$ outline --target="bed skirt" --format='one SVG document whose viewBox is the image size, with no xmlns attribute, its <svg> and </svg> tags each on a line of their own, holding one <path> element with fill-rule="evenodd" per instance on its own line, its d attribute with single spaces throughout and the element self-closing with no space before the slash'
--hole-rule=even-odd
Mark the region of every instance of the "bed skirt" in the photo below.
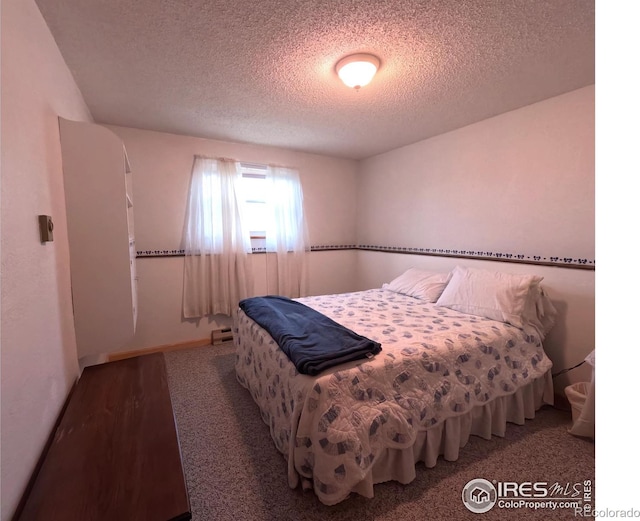
<svg viewBox="0 0 640 521">
<path fill-rule="evenodd" d="M 460 449 L 465 446 L 472 434 L 489 440 L 492 435 L 503 437 L 508 423 L 523 425 L 526 419 L 534 419 L 536 410 L 546 404 L 553 405 L 554 394 L 552 377 L 550 371 L 541 377 L 510 395 L 499 397 L 493 401 L 459 416 L 450 418 L 427 430 L 419 432 L 414 446 L 404 449 L 388 449 L 380 455 L 365 478 L 350 491 L 368 498 L 374 497 L 374 484 L 393 480 L 406 485 L 416 478 L 416 463 L 423 462 L 427 468 L 434 468 L 440 455 L 447 461 L 457 461 Z M 311 482 L 303 477 L 303 489 L 313 488 Z"/>
</svg>

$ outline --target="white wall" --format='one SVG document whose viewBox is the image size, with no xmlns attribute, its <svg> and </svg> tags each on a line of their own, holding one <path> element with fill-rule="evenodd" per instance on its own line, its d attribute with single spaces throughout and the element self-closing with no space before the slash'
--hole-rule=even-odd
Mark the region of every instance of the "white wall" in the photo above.
<svg viewBox="0 0 640 521">
<path fill-rule="evenodd" d="M 13 513 L 78 372 L 70 289 L 69 258 L 58 125 L 58 115 L 79 120 L 91 120 L 88 109 L 40 13 L 33 0 L 3 0 L 1 25 L 2 51 L 1 63 L 2 113 L 1 167 L 2 171 L 1 218 L 2 305 L 1 328 L 1 481 L 1 520 L 9 519 Z M 53 243 L 40 244 L 37 218 L 39 214 L 52 215 L 55 227 Z"/>
<path fill-rule="evenodd" d="M 585 259 L 591 266 L 595 261 L 594 86 L 590 86 L 362 161 L 359 172 L 358 229 L 359 243 L 365 245 L 510 253 L 527 257 Z M 357 264 L 360 288 L 372 287 L 389 280 L 411 265 L 447 271 L 457 264 L 475 266 L 504 271 L 536 273 L 545 276 L 544 285 L 560 311 L 559 322 L 544 344 L 557 370 L 578 363 L 594 348 L 595 294 L 595 272 L 570 268 L 537 266 L 469 259 L 457 259 L 360 251 Z M 584 379 L 584 373 L 579 370 L 555 381 L 559 391 L 569 380 Z"/>
<path fill-rule="evenodd" d="M 215 157 L 228 157 L 247 162 L 280 164 L 298 168 L 303 188 L 311 245 L 316 246 L 354 245 L 356 240 L 357 163 L 353 161 L 297 152 L 271 147 L 232 143 L 115 126 L 108 126 L 124 140 L 133 173 L 134 219 L 137 252 L 180 250 L 193 157 L 197 154 Z M 225 316 L 195 320 L 183 320 L 181 312 L 183 257 L 142 257 L 137 259 L 139 310 L 136 335 L 130 349 L 138 349 L 207 338 L 214 327 L 231 323 Z M 310 252 L 310 294 L 351 291 L 356 285 L 355 262 L 357 253 L 353 250 Z M 265 255 L 253 255 L 257 295 L 265 293 Z"/>
<path fill-rule="evenodd" d="M 595 130 L 594 126 L 595 88 L 590 86 L 365 160 L 360 166 L 358 228 L 358 238 L 361 244 L 499 252 L 549 257 L 594 259 L 595 193 Z"/>
</svg>

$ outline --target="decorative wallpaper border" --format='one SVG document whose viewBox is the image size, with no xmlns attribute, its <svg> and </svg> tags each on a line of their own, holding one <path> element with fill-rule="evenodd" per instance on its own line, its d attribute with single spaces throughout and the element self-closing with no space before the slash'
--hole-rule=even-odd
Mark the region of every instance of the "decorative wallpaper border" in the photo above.
<svg viewBox="0 0 640 521">
<path fill-rule="evenodd" d="M 562 256 L 547 256 L 516 254 L 508 252 L 503 252 L 445 249 L 437 248 L 424 248 L 389 246 L 373 245 L 361 245 L 350 244 L 346 245 L 311 245 L 311 251 L 363 250 L 390 253 L 437 256 L 506 262 L 511 262 L 569 268 L 595 270 L 595 259 L 577 258 Z M 183 248 L 175 250 L 148 250 L 136 252 L 136 258 L 161 257 L 180 257 L 185 255 Z M 266 253 L 266 248 L 253 248 L 252 253 Z"/>
<path fill-rule="evenodd" d="M 184 256 L 184 249 L 180 249 L 176 250 L 152 250 L 136 251 L 136 258 L 149 257 L 172 257 L 176 256 L 177 257 Z"/>
<path fill-rule="evenodd" d="M 508 262 L 513 262 L 531 264 L 595 270 L 595 259 L 576 258 L 561 256 L 547 256 L 516 254 L 508 252 L 502 252 L 448 249 L 430 248 L 401 247 L 368 245 L 359 245 L 357 249 L 364 250 L 395 253 L 425 255 L 439 256 Z"/>
<path fill-rule="evenodd" d="M 357 245 L 353 244 L 349 245 L 312 245 L 310 248 L 311 251 L 323 251 L 346 250 L 359 249 Z M 252 253 L 267 253 L 266 247 L 259 247 L 261 248 L 254 247 L 252 249 Z"/>
<path fill-rule="evenodd" d="M 136 251 L 136 258 L 155 257 L 180 257 L 185 255 L 185 249 L 177 249 L 175 250 L 152 250 Z M 311 246 L 311 251 L 323 251 L 346 250 L 359 249 L 358 245 L 352 244 L 347 245 L 315 245 Z M 252 248 L 252 253 L 266 253 L 266 248 L 256 248 Z"/>
<path fill-rule="evenodd" d="M 355 244 L 348 245 L 323 245 L 311 246 L 311 251 L 321 251 L 338 250 L 342 250 L 359 249 L 359 246 Z"/>
</svg>

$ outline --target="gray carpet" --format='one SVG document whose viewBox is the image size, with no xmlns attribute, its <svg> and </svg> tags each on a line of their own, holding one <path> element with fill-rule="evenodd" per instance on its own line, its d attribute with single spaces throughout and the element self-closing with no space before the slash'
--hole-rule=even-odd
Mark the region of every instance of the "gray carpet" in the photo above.
<svg viewBox="0 0 640 521">
<path fill-rule="evenodd" d="M 354 495 L 336 506 L 328 507 L 320 503 L 311 491 L 293 490 L 288 487 L 286 461 L 272 443 L 267 425 L 262 422 L 258 409 L 248 392 L 236 381 L 234 369 L 235 355 L 231 344 L 165 353 L 168 375 L 194 521 L 335 520 L 476 520 L 488 521 L 508 519 L 575 519 L 572 510 L 561 511 L 494 508 L 483 515 L 469 512 L 461 501 L 462 489 L 467 482 L 476 478 L 503 481 L 543 481 L 571 485 L 589 479 L 595 481 L 594 442 L 572 436 L 567 431 L 571 423 L 570 413 L 546 406 L 524 426 L 508 425 L 506 437 L 487 440 L 475 437 L 462 449 L 458 461 L 450 462 L 440 459 L 436 467 L 428 470 L 418 462 L 416 480 L 406 486 L 391 481 L 374 487 L 375 498 L 369 499 Z"/>
</svg>

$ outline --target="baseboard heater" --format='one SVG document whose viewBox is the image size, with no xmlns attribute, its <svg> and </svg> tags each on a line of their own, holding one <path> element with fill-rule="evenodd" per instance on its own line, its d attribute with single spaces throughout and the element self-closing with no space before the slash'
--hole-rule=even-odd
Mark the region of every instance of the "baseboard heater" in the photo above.
<svg viewBox="0 0 640 521">
<path fill-rule="evenodd" d="M 231 341 L 233 338 L 233 334 L 231 328 L 222 328 L 213 330 L 212 329 L 211 340 L 212 345 L 218 345 L 224 342 Z"/>
</svg>

